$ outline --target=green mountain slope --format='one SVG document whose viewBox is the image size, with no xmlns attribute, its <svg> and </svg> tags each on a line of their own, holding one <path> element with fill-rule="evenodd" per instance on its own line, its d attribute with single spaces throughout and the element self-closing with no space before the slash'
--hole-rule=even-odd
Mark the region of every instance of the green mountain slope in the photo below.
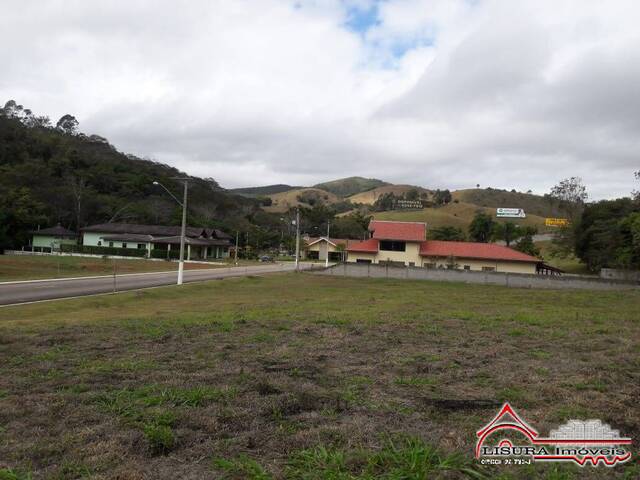
<svg viewBox="0 0 640 480">
<path fill-rule="evenodd" d="M 366 178 L 356 176 L 350 177 L 317 184 L 312 187 L 327 191 L 341 197 L 347 197 L 362 192 L 368 191 L 381 186 L 388 185 L 388 183 L 377 179 Z"/>
</svg>

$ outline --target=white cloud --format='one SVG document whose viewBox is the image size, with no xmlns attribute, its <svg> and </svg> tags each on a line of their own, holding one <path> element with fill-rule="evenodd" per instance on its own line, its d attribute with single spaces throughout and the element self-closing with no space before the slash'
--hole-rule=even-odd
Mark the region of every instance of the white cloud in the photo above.
<svg viewBox="0 0 640 480">
<path fill-rule="evenodd" d="M 544 192 L 561 177 L 575 175 L 584 177 L 596 198 L 626 194 L 634 188 L 632 172 L 640 168 L 636 154 L 640 146 L 640 32 L 635 24 L 640 8 L 634 1 L 552 1 L 390 0 L 378 3 L 378 21 L 364 32 L 352 31 L 345 25 L 354 8 L 367 9 L 365 0 L 324 0 L 111 1 L 4 1 L 0 18 L 0 40 L 10 48 L 0 50 L 0 100 L 12 98 L 36 111 L 56 118 L 67 112 L 77 115 L 85 132 L 102 134 L 123 151 L 155 157 L 197 175 L 212 176 L 226 186 L 277 183 L 305 184 L 355 174 L 435 187 L 491 186 Z"/>
</svg>

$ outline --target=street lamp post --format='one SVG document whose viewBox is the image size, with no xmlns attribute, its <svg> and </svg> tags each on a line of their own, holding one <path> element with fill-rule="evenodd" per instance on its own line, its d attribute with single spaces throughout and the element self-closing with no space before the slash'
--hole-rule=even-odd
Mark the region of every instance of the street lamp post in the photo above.
<svg viewBox="0 0 640 480">
<path fill-rule="evenodd" d="M 162 187 L 178 204 L 182 206 L 182 218 L 180 242 L 180 248 L 178 272 L 177 285 L 183 285 L 184 259 L 184 252 L 186 232 L 187 201 L 188 191 L 188 178 L 174 178 L 175 180 L 182 181 L 184 185 L 183 201 L 181 202 L 163 185 L 159 182 L 155 181 L 153 183 L 154 185 Z"/>
<path fill-rule="evenodd" d="M 295 266 L 295 270 L 298 271 L 299 269 L 300 247 L 300 214 L 299 207 L 296 207 L 296 247 Z"/>
<path fill-rule="evenodd" d="M 327 236 L 326 249 L 326 253 L 325 268 L 328 268 L 329 264 L 329 252 L 330 232 L 330 221 L 327 221 Z"/>
</svg>

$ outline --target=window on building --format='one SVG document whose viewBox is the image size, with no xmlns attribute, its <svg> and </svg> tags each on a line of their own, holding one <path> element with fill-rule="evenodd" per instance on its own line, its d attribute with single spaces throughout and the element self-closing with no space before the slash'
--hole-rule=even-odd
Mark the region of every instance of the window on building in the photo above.
<svg viewBox="0 0 640 480">
<path fill-rule="evenodd" d="M 496 269 L 495 267 L 485 266 L 483 266 L 482 269 L 482 271 L 495 271 Z"/>
<path fill-rule="evenodd" d="M 109 243 L 109 247 L 112 247 L 110 248 L 114 247 L 114 242 L 110 241 Z"/>
<path fill-rule="evenodd" d="M 409 262 L 409 266 L 412 267 L 416 266 L 415 265 L 415 262 Z"/>
<path fill-rule="evenodd" d="M 424 268 L 431 269 L 435 269 L 436 267 L 436 263 L 432 263 L 433 262 L 429 263 L 424 263 Z"/>
<path fill-rule="evenodd" d="M 138 249 L 146 249 L 146 244 L 142 243 L 139 243 L 137 246 Z"/>
<path fill-rule="evenodd" d="M 463 266 L 464 270 L 471 270 L 471 269 L 470 265 L 465 265 Z"/>
<path fill-rule="evenodd" d="M 370 259 L 358 259 L 357 258 L 356 263 L 371 264 L 372 262 L 372 260 Z"/>
<path fill-rule="evenodd" d="M 400 241 L 381 240 L 379 249 L 382 251 L 397 251 L 402 252 L 406 251 L 406 242 Z"/>
<path fill-rule="evenodd" d="M 127 248 L 127 243 L 123 242 L 122 244 L 122 248 Z"/>
</svg>

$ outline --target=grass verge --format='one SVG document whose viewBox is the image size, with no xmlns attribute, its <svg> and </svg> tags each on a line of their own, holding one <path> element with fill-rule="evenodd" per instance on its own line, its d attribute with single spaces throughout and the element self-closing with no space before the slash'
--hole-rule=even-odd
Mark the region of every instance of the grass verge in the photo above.
<svg viewBox="0 0 640 480">
<path fill-rule="evenodd" d="M 492 468 L 481 466 L 472 458 L 476 432 L 496 414 L 496 405 L 507 399 L 542 435 L 572 418 L 600 418 L 633 439 L 640 438 L 640 317 L 640 292 L 544 291 L 446 283 L 320 277 L 304 273 L 233 279 L 96 297 L 4 308 L 0 310 L 0 469 L 1 475 L 40 478 L 209 478 L 340 479 L 471 478 L 481 475 L 491 478 L 631 478 L 638 473 L 637 463 L 611 469 L 550 465 Z"/>
</svg>

